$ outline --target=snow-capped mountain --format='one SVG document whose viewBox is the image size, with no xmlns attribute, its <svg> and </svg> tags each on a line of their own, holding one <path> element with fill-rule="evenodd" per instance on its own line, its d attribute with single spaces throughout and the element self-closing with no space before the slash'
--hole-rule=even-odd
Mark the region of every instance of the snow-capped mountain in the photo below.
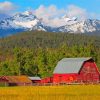
<svg viewBox="0 0 100 100">
<path fill-rule="evenodd" d="M 9 18 L 7 18 L 4 20 L 0 21 L 0 27 L 6 29 L 4 28 L 9 28 L 7 29 L 12 28 L 16 28 L 16 29 L 20 28 L 24 28 L 27 29 L 25 28 L 29 29 L 37 25 L 38 24 L 42 23 L 41 22 L 37 17 L 30 12 L 26 12 L 22 13 L 18 13 L 13 16 Z"/>
<path fill-rule="evenodd" d="M 66 15 L 62 17 L 62 21 L 64 21 L 64 25 L 62 26 L 58 26 L 56 27 L 47 25 L 43 23 L 41 19 L 37 18 L 32 12 L 27 11 L 23 13 L 18 13 L 8 18 L 4 19 L 0 21 L 0 37 L 11 35 L 19 32 L 28 31 L 35 30 L 42 31 L 57 32 L 63 32 L 78 33 L 87 33 L 96 32 L 100 32 L 100 20 L 90 19 L 79 21 L 76 17 L 70 18 L 67 16 Z"/>
<path fill-rule="evenodd" d="M 80 21 L 76 21 L 75 23 L 68 25 L 68 24 L 64 26 L 59 27 L 58 29 L 60 32 L 64 32 L 77 33 L 89 33 L 93 32 L 100 31 L 100 20 L 91 19 L 87 19 L 87 20 Z"/>
<path fill-rule="evenodd" d="M 39 30 L 46 31 L 45 29 L 45 25 L 42 23 L 40 19 L 39 19 L 34 15 L 30 12 L 27 11 L 23 13 L 18 13 L 11 17 L 7 18 L 4 20 L 0 21 L 0 36 L 4 36 L 13 34 L 19 32 L 27 31 L 30 30 L 28 31 L 33 30 L 37 30 L 41 31 Z"/>
</svg>

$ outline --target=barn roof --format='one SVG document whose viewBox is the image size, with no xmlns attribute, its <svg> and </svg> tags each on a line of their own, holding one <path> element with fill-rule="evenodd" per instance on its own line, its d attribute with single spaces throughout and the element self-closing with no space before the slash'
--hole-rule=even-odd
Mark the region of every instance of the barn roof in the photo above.
<svg viewBox="0 0 100 100">
<path fill-rule="evenodd" d="M 5 77 L 8 81 L 10 83 L 31 83 L 31 81 L 27 76 L 23 75 L 21 76 L 5 76 Z"/>
<path fill-rule="evenodd" d="M 84 62 L 89 60 L 93 58 L 90 57 L 88 58 L 65 58 L 58 62 L 57 66 L 55 68 L 53 73 L 55 74 L 56 73 L 60 74 L 69 73 L 78 73 L 80 70 Z"/>
<path fill-rule="evenodd" d="M 39 77 L 29 77 L 30 80 L 41 80 L 41 78 Z"/>
</svg>

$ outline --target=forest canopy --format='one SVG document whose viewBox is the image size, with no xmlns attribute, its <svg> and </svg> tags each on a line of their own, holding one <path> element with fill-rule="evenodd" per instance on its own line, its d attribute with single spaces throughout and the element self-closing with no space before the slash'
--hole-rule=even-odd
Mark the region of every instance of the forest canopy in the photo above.
<svg viewBox="0 0 100 100">
<path fill-rule="evenodd" d="M 100 66 L 100 36 L 89 35 L 83 34 L 77 34 L 59 33 L 54 33 L 38 31 L 30 31 L 32 32 L 27 32 L 19 33 L 19 34 L 0 39 L 0 75 L 22 75 L 37 76 L 37 75 L 42 77 L 51 76 L 56 65 L 59 60 L 66 57 L 93 57 L 99 68 Z"/>
</svg>

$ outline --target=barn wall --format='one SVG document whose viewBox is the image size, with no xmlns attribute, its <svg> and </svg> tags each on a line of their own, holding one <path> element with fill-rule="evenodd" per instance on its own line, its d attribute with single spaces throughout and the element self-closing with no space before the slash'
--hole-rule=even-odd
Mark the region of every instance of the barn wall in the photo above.
<svg viewBox="0 0 100 100">
<path fill-rule="evenodd" d="M 31 86 L 33 84 L 31 83 L 22 83 L 18 82 L 20 83 L 8 83 L 10 87 L 11 86 Z"/>
<path fill-rule="evenodd" d="M 53 77 L 53 83 L 62 83 L 75 82 L 77 81 L 77 78 L 78 74 L 54 74 Z"/>
<path fill-rule="evenodd" d="M 95 63 L 95 62 L 90 60 L 90 61 L 85 62 L 83 65 L 82 69 L 81 69 L 78 77 L 78 81 L 89 82 L 98 82 L 100 79 L 99 71 Z"/>
<path fill-rule="evenodd" d="M 53 81 L 53 77 L 49 77 L 41 79 L 41 83 L 52 83 Z"/>
</svg>

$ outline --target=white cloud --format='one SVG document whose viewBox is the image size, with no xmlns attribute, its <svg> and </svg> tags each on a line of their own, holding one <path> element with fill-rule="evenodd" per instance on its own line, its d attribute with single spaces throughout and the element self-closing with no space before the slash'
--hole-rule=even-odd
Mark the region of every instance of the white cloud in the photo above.
<svg viewBox="0 0 100 100">
<path fill-rule="evenodd" d="M 83 19 L 87 18 L 87 14 L 88 16 L 86 9 L 84 9 L 74 5 L 69 5 L 67 8 L 67 15 L 70 17 L 78 17 L 79 19 Z"/>
<path fill-rule="evenodd" d="M 55 5 L 51 5 L 48 7 L 44 7 L 46 6 L 41 5 L 38 9 L 34 10 L 35 15 L 39 18 L 42 18 L 45 23 L 51 25 L 57 26 L 60 20 L 60 24 L 61 23 L 60 19 L 56 17 L 59 17 L 65 14 L 65 9 L 58 9 Z M 62 21 L 62 23 L 63 23 L 63 22 Z"/>
<path fill-rule="evenodd" d="M 0 2 L 0 13 L 9 13 L 10 11 L 14 10 L 15 7 L 14 4 L 8 1 L 4 1 L 6 2 Z"/>
<path fill-rule="evenodd" d="M 50 5 L 49 7 L 45 7 L 44 5 L 41 5 L 38 9 L 34 10 L 35 15 L 39 18 L 42 18 L 45 23 L 52 26 L 61 26 L 66 24 L 64 19 L 58 18 L 65 15 L 66 15 L 71 18 L 74 17 L 78 17 L 80 20 L 80 18 L 83 19 L 87 18 L 87 11 L 85 9 L 78 7 L 74 5 L 69 5 L 67 8 L 59 9 L 54 5 Z"/>
</svg>

